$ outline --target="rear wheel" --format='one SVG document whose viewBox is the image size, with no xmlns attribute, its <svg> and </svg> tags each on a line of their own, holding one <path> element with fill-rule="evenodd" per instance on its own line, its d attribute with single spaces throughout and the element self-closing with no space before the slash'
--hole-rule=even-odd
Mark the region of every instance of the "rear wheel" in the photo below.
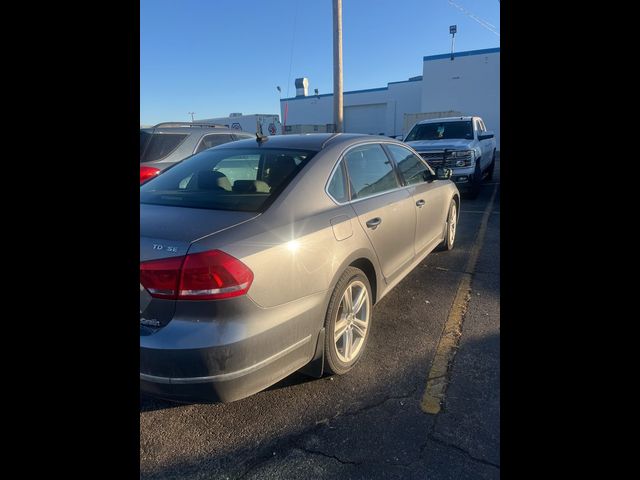
<svg viewBox="0 0 640 480">
<path fill-rule="evenodd" d="M 363 354 L 369 335 L 371 324 L 372 297 L 370 284 L 365 274 L 359 269 L 352 267 L 348 267 L 343 274 L 337 284 L 332 295 L 325 320 L 325 370 L 331 374 L 345 374 L 354 367 Z"/>
</svg>

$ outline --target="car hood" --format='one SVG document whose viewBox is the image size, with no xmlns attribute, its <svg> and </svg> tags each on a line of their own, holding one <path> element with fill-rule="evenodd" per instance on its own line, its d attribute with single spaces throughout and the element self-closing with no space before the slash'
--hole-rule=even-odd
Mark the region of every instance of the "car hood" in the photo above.
<svg viewBox="0 0 640 480">
<path fill-rule="evenodd" d="M 184 250 L 193 242 L 205 236 L 211 235 L 257 217 L 260 213 L 201 209 L 156 205 L 140 204 L 140 219 L 141 261 L 152 258 L 184 254 Z M 175 250 L 166 251 L 167 246 L 179 247 Z"/>
<path fill-rule="evenodd" d="M 449 139 L 445 140 L 422 140 L 405 142 L 413 148 L 422 151 L 430 150 L 461 149 L 470 148 L 474 140 L 458 139 Z"/>
</svg>

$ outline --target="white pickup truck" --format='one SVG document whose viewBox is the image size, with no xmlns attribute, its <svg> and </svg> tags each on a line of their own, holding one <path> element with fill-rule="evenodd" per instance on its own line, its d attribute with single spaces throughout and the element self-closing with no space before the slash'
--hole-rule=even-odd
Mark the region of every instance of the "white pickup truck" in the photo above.
<svg viewBox="0 0 640 480">
<path fill-rule="evenodd" d="M 463 116 L 457 117 L 440 118 L 423 120 L 415 124 L 403 140 L 420 154 L 432 168 L 443 167 L 452 169 L 451 180 L 455 182 L 459 189 L 474 197 L 478 195 L 484 177 L 492 179 L 495 163 L 496 142 L 494 133 L 487 130 L 482 119 L 477 116 Z"/>
</svg>

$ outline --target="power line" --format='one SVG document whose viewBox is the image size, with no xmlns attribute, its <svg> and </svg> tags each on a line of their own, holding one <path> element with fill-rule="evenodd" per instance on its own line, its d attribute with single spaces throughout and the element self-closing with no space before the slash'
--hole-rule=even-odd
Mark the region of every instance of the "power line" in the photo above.
<svg viewBox="0 0 640 480">
<path fill-rule="evenodd" d="M 287 84 L 287 98 L 289 98 L 289 94 L 290 82 L 292 67 L 293 56 L 295 44 L 295 38 L 297 19 L 298 12 L 299 0 L 297 0 L 294 12 L 293 30 L 292 35 L 292 40 L 290 56 L 290 64 L 288 77 Z"/>
<path fill-rule="evenodd" d="M 455 7 L 459 10 L 464 14 L 470 17 L 478 23 L 499 37 L 500 37 L 500 33 L 496 29 L 496 27 L 487 21 L 480 18 L 475 15 L 453 1 L 452 0 L 448 0 L 449 4 Z"/>
</svg>

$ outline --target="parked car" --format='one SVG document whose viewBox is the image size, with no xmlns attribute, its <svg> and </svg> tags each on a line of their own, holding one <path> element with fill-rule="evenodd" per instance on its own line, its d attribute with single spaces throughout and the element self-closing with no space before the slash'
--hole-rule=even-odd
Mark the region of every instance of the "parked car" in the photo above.
<svg viewBox="0 0 640 480">
<path fill-rule="evenodd" d="M 421 121 L 415 124 L 404 140 L 407 144 L 411 146 L 434 168 L 444 166 L 453 170 L 452 179 L 463 193 L 467 193 L 472 197 L 478 196 L 483 178 L 492 179 L 495 163 L 496 143 L 493 132 L 487 130 L 481 117 L 475 116 L 456 117 L 429 119 Z"/>
<path fill-rule="evenodd" d="M 200 152 L 140 186 L 140 390 L 162 398 L 190 401 L 233 401 L 260 391 L 301 368 L 310 375 L 345 374 L 360 360 L 371 332 L 373 307 L 434 249 L 453 249 L 460 207 L 460 194 L 450 179 L 451 170 L 440 167 L 435 173 L 411 147 L 386 137 L 352 134 L 308 134 L 279 136 L 228 143 Z"/>
<path fill-rule="evenodd" d="M 176 122 L 168 122 L 158 124 L 150 128 L 140 128 L 140 184 L 158 174 L 165 169 L 191 155 L 211 147 L 240 139 L 255 138 L 255 136 L 245 132 L 239 132 L 221 125 L 206 123 Z"/>
</svg>

